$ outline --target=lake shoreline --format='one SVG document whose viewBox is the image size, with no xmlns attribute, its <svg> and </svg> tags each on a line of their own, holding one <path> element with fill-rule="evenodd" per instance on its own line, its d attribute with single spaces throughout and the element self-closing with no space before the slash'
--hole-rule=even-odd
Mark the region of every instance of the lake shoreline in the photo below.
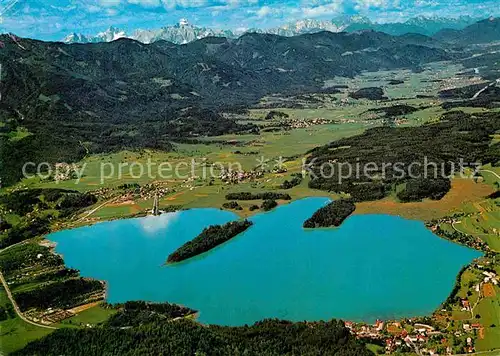
<svg viewBox="0 0 500 356">
<path fill-rule="evenodd" d="M 337 231 L 338 234 L 338 230 L 343 228 L 344 224 L 346 224 L 352 219 L 359 219 L 359 216 L 354 215 L 354 216 L 349 217 L 340 228 L 332 229 L 321 229 L 320 234 L 330 234 L 334 231 L 333 230 Z M 254 217 L 253 220 L 255 220 L 258 227 L 260 221 L 271 214 L 273 214 L 273 211 L 264 214 L 260 214 Z M 415 313 L 415 315 L 413 316 L 422 315 L 430 315 L 437 307 L 432 307 L 433 311 L 431 311 L 423 313 Z M 139 219 L 135 218 L 136 219 L 128 219 L 130 220 L 126 223 L 132 223 L 133 221 L 134 224 L 138 223 L 143 220 L 140 217 Z M 229 213 L 230 215 L 234 215 L 234 213 L 230 212 L 221 211 L 216 209 L 209 209 L 209 211 L 216 212 L 220 212 L 224 214 Z M 319 206 L 321 206 L 330 200 L 327 198 L 322 198 Z M 377 219 L 377 215 L 365 215 L 365 218 L 369 219 Z M 301 204 L 301 200 L 302 201 L 308 202 L 308 198 L 303 200 L 302 199 L 292 203 L 292 206 L 295 204 Z M 308 239 L 314 239 L 314 233 L 311 234 L 311 232 L 307 230 Z M 288 209 L 286 208 L 291 206 L 291 205 L 287 205 L 281 207 L 277 209 L 278 212 L 283 209 Z M 90 229 L 97 226 L 103 226 L 100 224 L 96 224 L 89 227 L 88 226 L 84 229 Z M 200 310 L 201 312 L 205 311 L 203 309 L 197 305 L 193 305 L 194 308 Z M 206 259 L 213 259 L 213 255 L 209 253 L 206 257 Z M 166 215 L 162 218 L 167 220 L 168 221 L 170 215 L 172 214 L 164 214 Z M 422 223 L 421 222 L 422 230 L 429 231 L 423 226 L 426 226 Z M 186 210 L 183 212 L 193 212 L 193 210 L 196 212 L 196 209 L 190 209 L 192 210 Z M 347 318 L 345 319 L 354 320 L 361 320 L 354 317 L 351 318 Z M 232 248 L 233 243 L 229 243 L 229 244 L 230 245 L 225 248 Z M 198 258 L 197 260 L 192 262 L 195 264 L 199 263 Z M 189 269 L 190 262 L 190 261 L 188 261 L 186 265 Z M 319 202 L 318 198 L 310 198 Z M 176 302 L 176 300 L 168 300 L 166 301 L 172 302 Z M 394 219 L 391 217 L 387 217 L 383 219 Z M 184 268 L 184 264 L 180 268 L 181 271 Z M 213 324 L 213 322 L 209 320 L 208 322 L 209 324 Z M 312 320 L 318 320 L 318 318 L 312 318 L 314 319 L 309 319 Z M 59 243 L 63 239 L 57 239 Z M 315 211 L 316 208 L 312 209 L 311 207 L 311 211 Z M 185 301 L 184 305 L 185 304 L 189 305 L 189 303 Z M 92 244 L 94 249 L 96 246 L 91 243 L 91 246 Z M 406 219 L 401 219 L 401 221 L 406 221 Z M 109 294 L 112 298 L 113 294 L 113 293 Z M 324 317 L 320 317 L 319 319 L 325 319 Z M 205 320 L 201 320 L 201 322 L 205 323 Z M 446 296 L 440 301 L 445 300 Z M 149 220 L 153 221 L 156 219 L 150 219 Z M 222 250 L 217 250 L 220 251 L 224 251 L 224 249 L 220 249 Z M 70 231 L 77 231 L 73 229 L 74 230 L 67 230 Z M 449 288 L 451 289 L 454 287 L 452 286 Z M 445 293 L 447 294 L 450 292 L 448 291 Z M 159 218 L 162 219 L 161 215 Z M 350 223 L 351 225 L 354 223 Z M 240 240 L 242 239 L 238 239 L 238 241 Z M 248 239 L 244 239 L 242 240 L 246 240 Z M 431 235 L 435 236 L 434 234 Z M 294 219 L 297 220 L 297 218 Z M 441 240 L 441 238 L 438 239 Z M 176 269 L 179 270 L 179 268 Z M 164 255 L 163 258 L 165 257 Z M 111 282 L 110 285 L 112 284 Z"/>
</svg>

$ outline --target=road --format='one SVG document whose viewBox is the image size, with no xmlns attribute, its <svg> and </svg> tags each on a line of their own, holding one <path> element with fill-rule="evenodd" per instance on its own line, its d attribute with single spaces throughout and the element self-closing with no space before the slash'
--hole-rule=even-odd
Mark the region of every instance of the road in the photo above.
<svg viewBox="0 0 500 356">
<path fill-rule="evenodd" d="M 41 324 L 36 323 L 26 318 L 21 311 L 13 297 L 9 287 L 4 277 L 2 272 L 0 270 L 0 279 L 3 285 L 7 295 L 12 304 L 17 315 L 24 321 L 30 324 L 40 327 L 51 329 L 55 329 L 57 328 Z M 23 241 L 16 244 L 11 245 L 1 250 L 0 249 L 0 254 L 16 246 L 19 246 L 27 243 L 29 241 Z"/>
<path fill-rule="evenodd" d="M 17 315 L 24 321 L 28 323 L 36 326 L 45 328 L 50 329 L 57 329 L 54 327 L 50 326 L 36 323 L 26 318 L 21 311 L 13 297 L 9 287 L 1 271 L 0 273 L 0 278 L 8 297 L 12 304 Z M 5 251 L 5 249 L 1 251 Z"/>
<path fill-rule="evenodd" d="M 488 351 L 484 351 L 472 353 L 464 354 L 455 354 L 452 356 L 464 356 L 477 355 L 481 355 L 488 354 L 489 356 L 500 355 L 500 349 L 495 349 L 497 350 Z"/>
<path fill-rule="evenodd" d="M 8 297 L 13 306 L 16 313 L 22 320 L 30 324 L 40 327 L 54 330 L 58 328 L 46 325 L 37 323 L 27 319 L 21 311 L 13 297 L 9 287 L 4 277 L 2 272 L 0 270 L 0 278 L 5 290 Z M 112 202 L 118 198 L 114 198 L 100 205 L 94 209 L 88 212 L 85 216 L 77 221 L 81 221 L 95 212 L 107 204 Z M 11 245 L 1 250 L 0 249 L 0 254 L 10 249 L 24 244 L 29 241 L 23 241 L 16 244 Z"/>
<path fill-rule="evenodd" d="M 476 98 L 480 95 L 490 87 L 494 86 L 499 83 L 500 83 L 500 78 L 496 80 L 489 84 L 485 87 L 480 90 L 473 96 L 471 100 L 478 99 Z"/>
<path fill-rule="evenodd" d="M 81 222 L 88 217 L 103 207 L 108 204 L 110 204 L 119 199 L 120 198 L 114 198 L 112 199 L 103 203 L 97 207 L 87 212 L 85 216 L 82 217 L 78 220 L 75 222 Z"/>
<path fill-rule="evenodd" d="M 500 174 L 499 176 L 496 172 L 489 170 L 481 170 L 478 172 L 486 172 L 494 175 L 495 176 L 500 180 Z"/>
<path fill-rule="evenodd" d="M 419 349 L 417 345 L 412 341 L 408 338 L 409 339 L 405 339 L 405 341 L 408 340 L 407 342 L 409 342 L 414 349 L 416 354 L 419 356 L 422 356 L 422 354 Z"/>
</svg>

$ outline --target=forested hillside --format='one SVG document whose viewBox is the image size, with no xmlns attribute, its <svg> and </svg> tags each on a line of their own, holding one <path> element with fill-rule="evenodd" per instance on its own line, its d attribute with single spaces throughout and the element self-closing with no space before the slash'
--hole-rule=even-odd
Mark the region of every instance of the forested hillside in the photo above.
<svg viewBox="0 0 500 356">
<path fill-rule="evenodd" d="M 11 214 L 15 214 L 20 216 L 19 220 L 14 227 L 5 222 L 0 225 L 0 248 L 4 248 L 10 245 L 38 236 L 44 235 L 50 231 L 50 223 L 58 219 L 66 218 L 71 215 L 97 202 L 97 197 L 89 193 L 80 193 L 75 191 L 59 189 L 30 189 L 26 190 L 19 190 L 6 194 L 0 195 L 0 206 Z"/>
<path fill-rule="evenodd" d="M 1 35 L 0 60 L 2 64 L 0 115 L 0 171 L 3 184 L 10 184 L 21 178 L 21 168 L 24 162 L 47 162 L 76 161 L 88 154 L 134 148 L 172 149 L 170 141 L 175 138 L 259 131 L 252 125 L 241 125 L 220 115 L 220 110 L 252 105 L 267 94 L 285 92 L 289 95 L 323 90 L 324 81 L 337 76 L 351 77 L 364 71 L 397 68 L 415 68 L 424 63 L 455 58 L 458 53 L 449 53 L 437 42 L 425 36 L 416 39 L 405 36 L 397 37 L 370 31 L 361 33 L 333 33 L 325 32 L 288 38 L 264 34 L 247 34 L 236 40 L 221 38 L 207 38 L 180 46 L 163 41 L 148 45 L 124 38 L 110 43 L 80 44 L 65 44 L 18 38 L 13 35 Z M 20 131 L 22 139 L 12 139 Z"/>
<path fill-rule="evenodd" d="M 26 355 L 114 355 L 118 356 L 133 355 L 256 355 L 319 355 L 358 356 L 373 355 L 360 342 L 356 341 L 341 321 L 310 323 L 303 322 L 297 323 L 275 320 L 266 320 L 251 326 L 238 327 L 204 326 L 189 320 L 182 319 L 175 321 L 156 322 L 133 328 L 98 327 L 91 329 L 74 329 L 66 328 L 58 330 L 43 339 L 31 343 L 24 349 L 12 354 L 17 356 Z"/>
<path fill-rule="evenodd" d="M 312 150 L 308 161 L 311 166 L 312 178 L 309 184 L 310 188 L 349 193 L 355 201 L 377 200 L 386 196 L 399 185 L 402 189 L 397 192 L 398 198 L 403 201 L 418 201 L 425 198 L 440 199 L 450 190 L 449 174 L 460 173 L 460 164 L 471 167 L 478 162 L 485 164 L 492 163 L 497 165 L 500 155 L 500 147 L 499 143 L 491 144 L 493 134 L 500 129 L 500 114 L 495 112 L 472 115 L 457 111 L 444 114 L 440 122 L 416 127 L 395 128 L 383 127 L 371 129 L 360 135 L 339 140 L 325 146 Z"/>
</svg>

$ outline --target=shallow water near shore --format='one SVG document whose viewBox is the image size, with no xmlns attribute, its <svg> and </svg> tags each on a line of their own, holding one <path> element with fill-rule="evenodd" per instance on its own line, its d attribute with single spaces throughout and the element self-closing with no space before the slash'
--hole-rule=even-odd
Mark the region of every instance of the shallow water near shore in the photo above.
<svg viewBox="0 0 500 356">
<path fill-rule="evenodd" d="M 153 217 L 111 221 L 77 229 L 62 231 L 49 235 L 48 239 L 57 243 L 56 252 L 63 254 L 66 264 L 81 271 L 82 276 L 108 281 L 107 302 L 114 303 L 136 300 L 177 303 L 200 311 L 199 322 L 226 325 L 249 324 L 265 318 L 278 318 L 296 321 L 341 318 L 346 320 L 371 322 L 375 320 L 429 315 L 446 299 L 452 289 L 459 270 L 482 254 L 439 238 L 427 229 L 423 223 L 386 215 L 367 215 L 351 216 L 337 229 L 304 230 L 301 224 L 319 208 L 330 201 L 326 198 L 307 198 L 252 217 L 254 225 L 241 235 L 205 254 L 176 265 L 165 265 L 166 257 L 183 244 L 192 239 L 209 225 L 220 224 L 239 219 L 235 214 L 217 209 L 195 209 Z"/>
</svg>

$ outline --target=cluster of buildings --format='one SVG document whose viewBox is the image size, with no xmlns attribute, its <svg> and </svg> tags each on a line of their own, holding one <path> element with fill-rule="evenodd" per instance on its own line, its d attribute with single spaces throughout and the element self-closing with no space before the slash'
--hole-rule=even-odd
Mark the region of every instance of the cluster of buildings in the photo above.
<svg viewBox="0 0 500 356">
<path fill-rule="evenodd" d="M 451 217 L 444 218 L 427 223 L 428 228 L 433 232 L 439 236 L 443 238 L 460 244 L 465 245 L 473 249 L 480 251 L 489 251 L 490 249 L 487 243 L 480 238 L 475 236 L 465 234 L 456 230 L 452 232 L 446 231 L 440 228 L 442 224 L 449 224 L 452 228 L 456 224 L 462 223 L 461 221 L 455 218 Z"/>
<path fill-rule="evenodd" d="M 385 326 L 385 322 L 381 321 L 382 320 L 378 320 L 372 325 L 362 324 L 358 324 L 353 322 L 347 321 L 345 322 L 345 326 L 350 330 L 352 334 L 356 335 L 356 337 L 361 338 L 378 339 L 382 339 L 382 335 L 381 332 L 384 331 Z"/>
<path fill-rule="evenodd" d="M 334 121 L 323 118 L 314 118 L 309 120 L 303 119 L 292 119 L 287 121 L 286 123 L 290 128 L 295 129 L 304 128 L 308 128 L 313 126 L 330 124 L 337 123 Z"/>
<path fill-rule="evenodd" d="M 491 283 L 498 287 L 499 284 L 499 278 L 496 274 L 496 273 L 489 271 L 483 271 L 482 273 L 484 276 L 483 282 L 486 283 Z"/>
<path fill-rule="evenodd" d="M 63 320 L 70 318 L 78 313 L 71 309 L 53 308 L 51 307 L 44 310 L 33 308 L 23 313 L 26 318 L 36 323 L 44 325 L 48 325 L 60 322 Z M 104 282 L 101 282 L 103 286 L 102 290 L 93 292 L 85 295 L 85 300 L 83 305 L 89 304 L 90 305 L 94 303 L 99 302 L 105 299 L 105 293 Z"/>
<path fill-rule="evenodd" d="M 385 322 L 378 319 L 373 325 L 359 324 L 351 322 L 345 322 L 345 326 L 358 338 L 376 341 L 385 348 L 385 354 L 391 354 L 401 352 L 415 352 L 419 355 L 436 355 L 445 353 L 451 355 L 453 350 L 451 346 L 446 346 L 447 341 L 446 335 L 441 332 L 436 330 L 433 326 L 409 320 L 404 322 L 404 326 L 401 322 Z M 468 343 L 474 348 L 472 338 L 468 338 Z M 438 345 L 442 345 L 437 351 Z"/>
<path fill-rule="evenodd" d="M 67 319 L 75 315 L 73 312 L 61 309 L 48 308 L 45 312 L 39 312 L 32 310 L 23 314 L 28 318 L 34 322 L 39 323 L 44 325 L 48 325 L 59 322 L 63 320 Z"/>
<path fill-rule="evenodd" d="M 55 165 L 55 169 L 53 175 L 51 179 L 57 182 L 70 180 L 78 178 L 78 172 L 81 168 L 78 166 L 74 164 L 60 163 L 56 163 Z"/>
<path fill-rule="evenodd" d="M 249 172 L 245 171 L 226 171 L 222 172 L 219 178 L 226 184 L 238 184 L 244 181 L 249 181 L 261 178 L 264 176 L 264 171 L 260 170 L 254 170 Z"/>
<path fill-rule="evenodd" d="M 157 183 L 151 183 L 143 186 L 137 185 L 139 184 L 124 185 L 120 187 L 125 192 L 119 198 L 115 200 L 115 203 L 122 203 L 133 200 L 137 199 L 148 200 L 153 199 L 157 196 L 161 198 L 162 197 L 172 192 L 171 190 L 163 184 Z M 102 198 L 99 194 L 97 197 Z M 96 192 L 92 193 L 96 195 Z"/>
</svg>

